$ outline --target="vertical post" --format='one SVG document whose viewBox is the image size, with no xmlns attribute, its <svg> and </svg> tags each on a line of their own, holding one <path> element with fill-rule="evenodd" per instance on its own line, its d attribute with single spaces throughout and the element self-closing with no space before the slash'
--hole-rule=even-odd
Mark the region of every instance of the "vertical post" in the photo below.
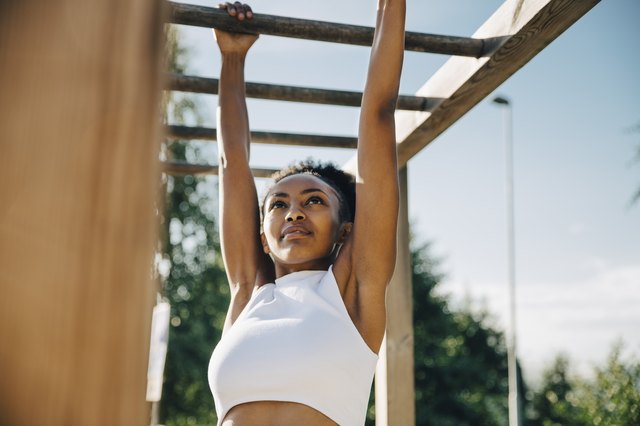
<svg viewBox="0 0 640 426">
<path fill-rule="evenodd" d="M 515 270 L 515 229 L 514 220 L 515 216 L 514 205 L 514 177 L 513 154 L 513 134 L 512 107 L 510 103 L 505 110 L 505 147 L 506 169 L 506 193 L 507 215 L 507 240 L 508 262 L 509 300 L 510 343 L 508 347 L 509 393 L 509 423 L 513 426 L 519 426 L 521 421 L 519 413 L 519 390 L 517 369 L 516 320 L 516 307 L 515 302 L 516 296 L 515 281 L 516 283 Z"/>
<path fill-rule="evenodd" d="M 409 238 L 408 193 L 407 170 L 406 166 L 399 170 L 400 194 L 400 206 L 398 223 L 396 268 L 387 292 L 387 318 L 386 335 L 381 348 L 376 373 L 375 388 L 376 426 L 415 426 L 414 362 L 412 299 L 412 276 Z"/>
<path fill-rule="evenodd" d="M 163 47 L 161 5 L 157 0 L 68 0 L 61 2 L 18 0 L 0 4 L 0 159 L 0 285 L 3 295 L 0 300 L 0 425 L 141 425 L 149 423 L 149 405 L 144 401 L 151 312 L 155 289 L 150 275 L 156 236 L 154 206 L 159 180 L 157 153 L 161 57 Z"/>
<path fill-rule="evenodd" d="M 508 399 L 509 426 L 519 426 L 522 419 L 520 413 L 517 367 L 516 324 L 516 305 L 515 300 L 516 296 L 515 281 L 515 231 L 514 220 L 515 216 L 514 203 L 514 182 L 513 151 L 513 117 L 511 100 L 499 96 L 494 98 L 493 102 L 503 107 L 504 112 L 505 174 L 505 188 L 507 252 L 507 271 L 509 298 L 509 329 L 507 345 L 508 371 L 508 386 L 509 390 Z"/>
</svg>

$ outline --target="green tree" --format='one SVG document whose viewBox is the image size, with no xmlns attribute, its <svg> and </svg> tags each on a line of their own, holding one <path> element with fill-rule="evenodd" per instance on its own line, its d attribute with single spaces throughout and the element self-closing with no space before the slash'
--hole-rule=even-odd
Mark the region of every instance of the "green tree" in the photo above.
<svg viewBox="0 0 640 426">
<path fill-rule="evenodd" d="M 634 355 L 626 359 L 622 358 L 622 343 L 614 345 L 604 366 L 594 367 L 593 377 L 585 378 L 569 376 L 569 360 L 563 356 L 558 356 L 550 367 L 545 371 L 540 389 L 535 391 L 528 424 L 535 426 L 634 426 L 640 424 L 640 361 Z"/>
<path fill-rule="evenodd" d="M 570 378 L 569 371 L 569 359 L 563 355 L 558 355 L 553 362 L 553 364 L 543 372 L 542 383 L 540 389 L 533 394 L 531 408 L 531 412 L 528 416 L 528 424 L 532 426 L 579 426 L 584 425 L 582 409 L 576 404 L 575 391 L 575 381 Z"/>
<path fill-rule="evenodd" d="M 571 398 L 572 402 L 581 408 L 583 424 L 602 426 L 629 426 L 640 425 L 640 360 L 633 355 L 627 360 L 622 359 L 622 343 L 614 345 L 604 367 L 595 367 L 595 376 L 593 380 L 580 380 L 577 386 L 575 398 Z"/>
<path fill-rule="evenodd" d="M 507 370 L 506 351 L 503 334 L 489 325 L 489 314 L 485 311 L 474 312 L 470 304 L 456 311 L 451 310 L 448 298 L 434 292 L 442 277 L 437 271 L 437 263 L 429 253 L 429 245 L 423 245 L 412 249 L 414 308 L 415 374 L 416 402 L 416 424 L 421 425 L 436 425 L 440 426 L 455 425 L 506 425 L 507 413 Z"/>
</svg>

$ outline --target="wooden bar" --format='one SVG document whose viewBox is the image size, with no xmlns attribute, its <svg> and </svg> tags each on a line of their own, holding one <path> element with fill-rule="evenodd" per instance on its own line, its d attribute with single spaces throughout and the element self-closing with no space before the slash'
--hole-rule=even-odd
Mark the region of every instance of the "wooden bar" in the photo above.
<svg viewBox="0 0 640 426">
<path fill-rule="evenodd" d="M 195 164 L 177 161 L 166 161 L 162 163 L 162 171 L 167 174 L 174 175 L 218 175 L 218 166 L 214 165 L 209 165 Z M 251 168 L 253 175 L 257 178 L 270 178 L 278 169 L 256 168 Z"/>
<path fill-rule="evenodd" d="M 397 248 L 396 268 L 388 288 L 386 297 L 387 317 L 386 335 L 382 345 L 376 370 L 375 389 L 376 426 L 415 426 L 414 348 L 412 292 L 412 275 L 409 228 L 407 167 L 399 169 L 400 197 L 400 209 L 398 219 Z"/>
<path fill-rule="evenodd" d="M 246 82 L 246 96 L 252 98 L 296 102 L 345 106 L 361 107 L 362 92 L 344 91 L 276 85 Z M 218 95 L 218 79 L 175 74 L 169 74 L 167 78 L 168 83 L 167 88 L 171 90 Z M 421 97 L 400 95 L 397 104 L 397 110 L 427 111 L 439 101 Z"/>
<path fill-rule="evenodd" d="M 329 42 L 366 46 L 371 46 L 373 40 L 374 28 L 361 26 L 333 23 L 276 16 L 254 13 L 253 19 L 240 22 L 229 18 L 226 11 L 215 8 L 172 2 L 168 2 L 171 12 L 170 23 L 221 29 L 230 32 L 252 33 Z M 485 44 L 483 40 L 474 38 L 405 32 L 405 49 L 409 51 L 424 52 L 459 56 L 480 57 L 484 54 Z"/>
<path fill-rule="evenodd" d="M 530 60 L 599 2 L 599 0 L 508 0 L 488 19 L 474 35 L 474 37 L 492 41 L 487 43 L 489 56 L 478 59 L 455 57 L 449 59 L 427 82 L 415 95 L 443 100 L 429 113 L 398 111 L 397 116 L 398 163 L 403 165 L 419 152 Z"/>
<path fill-rule="evenodd" d="M 327 148 L 336 148 L 355 149 L 357 145 L 357 138 L 352 137 L 319 135 L 296 134 L 269 132 L 261 132 L 255 131 L 251 133 L 251 142 L 261 144 L 270 144 L 300 146 L 311 146 Z M 166 133 L 167 138 L 173 139 L 216 140 L 216 129 L 212 128 L 169 125 Z"/>
<path fill-rule="evenodd" d="M 157 245 L 156 195 L 159 190 L 158 140 L 162 137 L 158 111 L 163 47 L 161 3 L 154 0 L 67 0 L 63 3 L 34 0 L 5 1 L 0 8 L 0 112 L 1 144 L 0 191 L 0 326 L 0 425 L 149 425 L 149 405 L 145 400 L 151 314 L 157 286 L 151 277 L 154 250 Z"/>
</svg>

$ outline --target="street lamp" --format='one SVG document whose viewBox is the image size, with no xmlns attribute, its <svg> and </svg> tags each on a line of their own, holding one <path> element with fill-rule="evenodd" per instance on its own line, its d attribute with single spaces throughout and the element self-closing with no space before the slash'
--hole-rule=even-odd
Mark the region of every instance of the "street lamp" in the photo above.
<svg viewBox="0 0 640 426">
<path fill-rule="evenodd" d="M 509 426 L 519 426 L 519 402 L 516 348 L 516 317 L 515 294 L 515 243 L 514 220 L 514 190 L 513 167 L 513 128 L 512 105 L 508 98 L 501 96 L 497 96 L 491 101 L 504 109 L 504 128 L 506 175 L 505 180 L 506 193 L 507 229 L 508 282 L 509 294 L 509 333 L 507 345 L 508 371 L 508 398 Z"/>
</svg>

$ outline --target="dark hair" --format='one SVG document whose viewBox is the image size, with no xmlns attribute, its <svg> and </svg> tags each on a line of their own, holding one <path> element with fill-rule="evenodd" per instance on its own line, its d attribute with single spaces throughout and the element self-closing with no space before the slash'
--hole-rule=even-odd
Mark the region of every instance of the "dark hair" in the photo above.
<svg viewBox="0 0 640 426">
<path fill-rule="evenodd" d="M 339 212 L 341 221 L 353 222 L 355 215 L 355 177 L 352 175 L 338 168 L 334 163 L 315 161 L 311 158 L 306 160 L 291 164 L 272 175 L 275 184 L 287 177 L 299 174 L 309 174 L 317 177 L 333 188 L 336 192 L 340 201 L 340 207 Z M 263 212 L 266 193 L 261 210 Z"/>
</svg>

